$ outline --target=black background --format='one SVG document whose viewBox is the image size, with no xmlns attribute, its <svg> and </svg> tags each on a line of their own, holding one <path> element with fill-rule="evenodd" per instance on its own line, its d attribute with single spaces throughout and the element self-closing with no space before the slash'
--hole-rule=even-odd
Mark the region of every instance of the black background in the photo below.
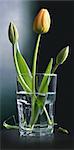
<svg viewBox="0 0 74 150">
<path fill-rule="evenodd" d="M 57 54 L 62 48 L 67 46 L 68 44 L 70 48 L 70 50 L 69 55 L 66 62 L 57 69 L 56 73 L 58 74 L 57 93 L 55 107 L 55 119 L 61 127 L 63 127 L 69 130 L 70 134 L 70 138 L 71 136 L 73 141 L 74 141 L 74 130 L 73 132 L 74 125 L 73 127 L 74 121 L 74 115 L 73 108 L 74 110 L 73 92 L 73 44 L 72 46 L 74 39 L 74 2 L 70 1 L 51 1 L 53 2 L 47 1 L 37 1 L 37 8 L 35 13 L 36 13 L 43 7 L 48 9 L 50 13 L 52 19 L 51 22 L 51 26 L 50 31 L 46 34 L 42 35 L 41 42 L 39 50 L 38 63 L 38 72 L 44 72 L 47 65 L 51 57 L 53 57 L 55 58 Z M 68 142 L 68 147 L 69 145 L 70 139 L 69 141 L 66 142 L 65 140 L 64 143 L 63 143 L 66 149 L 67 142 Z M 2 137 L 2 145 L 3 147 L 5 137 Z M 10 144 L 12 148 L 12 138 Z M 22 144 L 23 146 L 24 144 L 24 140 Z M 10 134 L 10 136 L 12 132 L 10 131 L 7 132 L 11 132 Z M 63 136 L 62 138 L 61 136 L 61 142 L 62 140 Z M 7 145 L 8 145 L 7 141 L 6 144 Z M 15 138 L 17 138 L 16 135 Z M 59 143 L 60 145 L 62 144 L 60 143 Z M 30 147 L 32 145 L 31 143 Z M 34 3 L 36 2 L 31 2 Z M 16 145 L 15 147 L 17 147 Z M 18 145 L 19 147 L 19 144 Z"/>
</svg>

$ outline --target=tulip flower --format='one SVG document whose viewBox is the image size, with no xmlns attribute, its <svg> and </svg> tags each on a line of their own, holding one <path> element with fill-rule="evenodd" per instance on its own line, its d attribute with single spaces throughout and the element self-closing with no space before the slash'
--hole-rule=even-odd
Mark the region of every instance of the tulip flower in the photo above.
<svg viewBox="0 0 74 150">
<path fill-rule="evenodd" d="M 43 33 L 47 33 L 49 30 L 51 22 L 50 15 L 47 9 L 41 9 L 35 18 L 33 24 L 33 30 L 37 33 L 42 34 Z"/>
<path fill-rule="evenodd" d="M 15 25 L 16 24 L 14 24 L 10 22 L 8 32 L 9 39 L 12 44 L 15 44 L 18 40 L 19 37 L 17 29 Z"/>
<path fill-rule="evenodd" d="M 54 73 L 59 65 L 63 64 L 66 60 L 68 56 L 69 52 L 69 46 L 68 46 L 64 48 L 58 53 L 58 54 L 56 58 L 56 62 L 54 67 L 52 71 L 52 73 Z"/>
<path fill-rule="evenodd" d="M 68 56 L 69 50 L 69 46 L 68 46 L 64 48 L 58 53 L 58 54 L 56 58 L 56 64 L 63 64 L 66 59 Z"/>
</svg>

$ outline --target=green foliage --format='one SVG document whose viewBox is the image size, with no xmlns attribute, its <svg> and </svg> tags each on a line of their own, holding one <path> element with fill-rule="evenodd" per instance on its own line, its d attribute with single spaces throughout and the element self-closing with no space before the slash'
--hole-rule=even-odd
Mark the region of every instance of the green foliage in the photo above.
<svg viewBox="0 0 74 150">
<path fill-rule="evenodd" d="M 39 94 L 41 95 L 38 94 L 37 98 L 35 97 L 37 96 L 32 97 L 35 99 L 35 103 L 33 111 L 33 113 L 30 124 L 31 124 L 32 127 L 33 123 L 35 123 L 36 122 L 38 117 L 41 111 L 42 113 L 44 106 L 46 98 L 46 94 L 48 91 L 48 84 L 49 86 L 48 82 L 49 74 L 50 74 L 52 69 L 53 60 L 52 57 L 47 67 L 44 75 L 40 86 L 39 91 L 38 93 L 41 93 Z M 44 93 L 45 96 L 43 96 Z"/>
<path fill-rule="evenodd" d="M 32 88 L 32 76 L 29 68 L 26 62 L 22 56 L 19 50 L 18 49 L 17 44 L 13 45 L 13 53 L 14 61 L 17 73 L 18 79 L 24 90 L 28 91 L 26 92 L 31 92 Z"/>
</svg>

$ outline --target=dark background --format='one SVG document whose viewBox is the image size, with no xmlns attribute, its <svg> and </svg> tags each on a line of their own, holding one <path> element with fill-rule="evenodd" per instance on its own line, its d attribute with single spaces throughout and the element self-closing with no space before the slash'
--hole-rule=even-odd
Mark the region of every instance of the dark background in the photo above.
<svg viewBox="0 0 74 150">
<path fill-rule="evenodd" d="M 69 55 L 66 62 L 62 65 L 60 65 L 56 72 L 58 75 L 57 93 L 55 111 L 55 119 L 59 124 L 61 126 L 69 130 L 71 135 L 73 135 L 73 126 L 74 120 L 73 111 L 74 107 L 73 94 L 73 86 L 72 88 L 73 82 L 73 45 L 72 45 L 74 38 L 73 39 L 74 31 L 74 2 L 72 1 L 19 1 L 11 1 L 7 0 L 9 1 L 0 1 L 0 33 L 1 37 L 0 48 L 0 102 L 1 110 L 0 108 L 1 125 L 2 127 L 2 122 L 6 119 L 13 114 L 16 114 L 16 98 L 15 94 L 16 84 L 16 74 L 12 56 L 12 50 L 7 34 L 8 26 L 10 21 L 14 21 L 18 28 L 18 29 L 20 36 L 19 40 L 21 51 L 23 55 L 26 59 L 31 69 L 32 65 L 32 60 L 33 54 L 36 38 L 36 34 L 33 32 L 32 27 L 34 17 L 41 8 L 47 8 L 50 13 L 51 19 L 51 26 L 50 31 L 46 34 L 42 35 L 41 42 L 39 50 L 38 63 L 38 72 L 44 72 L 47 65 L 51 57 L 55 58 L 57 54 L 62 48 L 67 46 L 68 44 L 70 48 L 70 50 Z"/>
</svg>

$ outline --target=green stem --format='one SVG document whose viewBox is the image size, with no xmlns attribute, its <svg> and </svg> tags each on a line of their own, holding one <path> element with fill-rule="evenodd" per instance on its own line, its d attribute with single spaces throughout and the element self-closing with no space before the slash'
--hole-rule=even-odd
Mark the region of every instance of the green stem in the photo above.
<svg viewBox="0 0 74 150">
<path fill-rule="evenodd" d="M 52 72 L 53 74 L 56 70 L 58 66 L 58 64 L 55 64 L 53 68 Z"/>
<path fill-rule="evenodd" d="M 33 93 L 32 98 L 32 111 L 31 115 L 30 126 L 32 124 L 34 116 L 34 112 L 35 100 L 36 100 L 35 95 L 35 81 L 36 67 L 37 57 L 38 51 L 40 40 L 41 34 L 38 35 L 38 36 L 36 45 L 35 50 L 33 61 L 32 75 L 33 79 L 32 77 L 32 95 Z"/>
<path fill-rule="evenodd" d="M 49 116 L 45 106 L 44 107 L 43 109 L 46 115 L 48 122 L 49 125 L 52 125 L 52 122 Z"/>
<path fill-rule="evenodd" d="M 10 129 L 19 129 L 19 126 L 11 125 L 10 125 L 5 122 L 4 121 L 3 125 L 5 128 Z"/>
<path fill-rule="evenodd" d="M 35 92 L 35 78 L 36 68 L 36 64 L 38 51 L 39 45 L 41 34 L 39 34 L 38 37 L 35 50 L 33 62 L 32 75 L 33 76 L 32 83 L 32 90 L 34 94 Z"/>
<path fill-rule="evenodd" d="M 58 130 L 63 132 L 67 134 L 69 134 L 69 131 L 68 130 L 61 127 L 59 127 Z"/>
</svg>

